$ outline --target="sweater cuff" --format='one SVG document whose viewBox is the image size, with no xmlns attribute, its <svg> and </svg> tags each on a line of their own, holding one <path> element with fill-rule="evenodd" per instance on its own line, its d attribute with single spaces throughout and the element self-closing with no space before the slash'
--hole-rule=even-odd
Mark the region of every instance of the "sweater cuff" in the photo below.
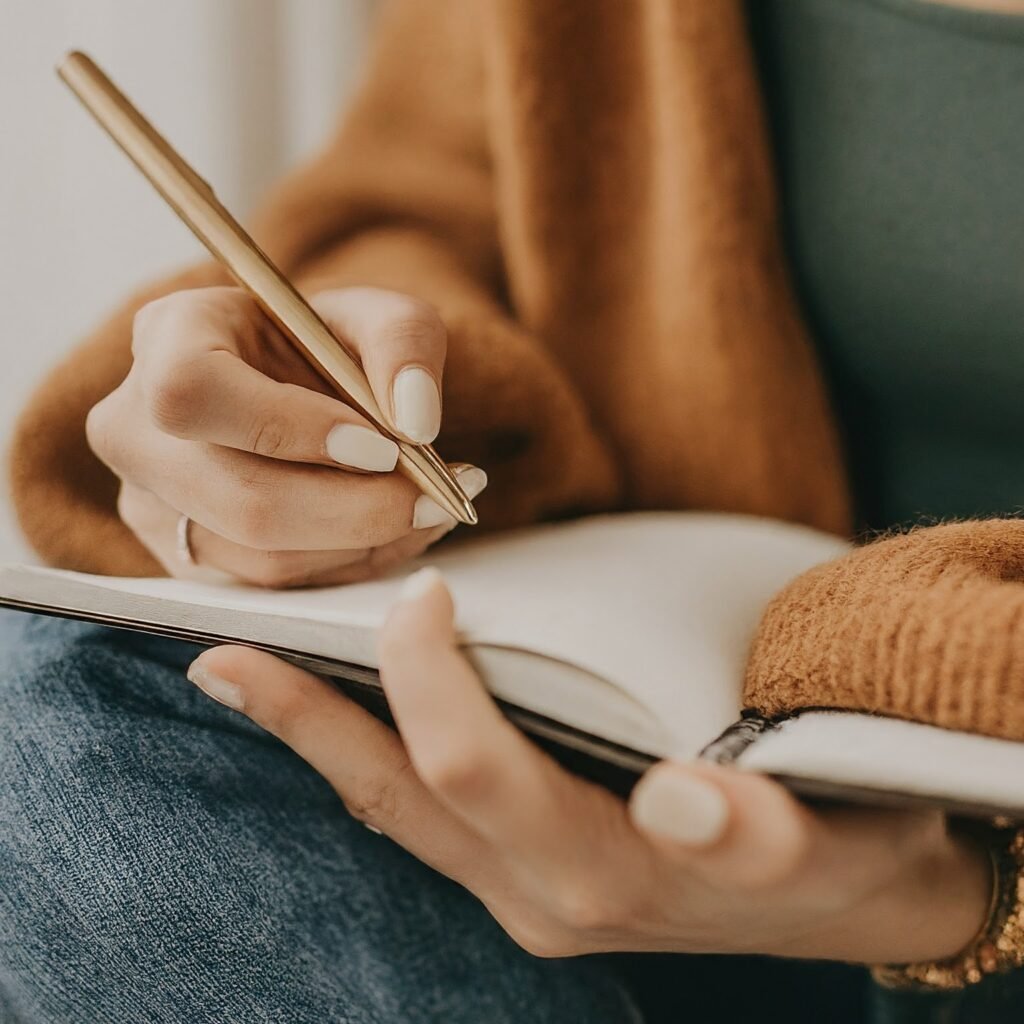
<svg viewBox="0 0 1024 1024">
<path fill-rule="evenodd" d="M 744 701 L 771 718 L 812 706 L 885 714 L 953 729 L 1024 741 L 1024 589 L 1018 581 L 1024 554 L 1024 522 L 1012 519 L 936 526 L 874 543 L 801 576 L 771 602 L 758 629 L 748 663 Z"/>
</svg>

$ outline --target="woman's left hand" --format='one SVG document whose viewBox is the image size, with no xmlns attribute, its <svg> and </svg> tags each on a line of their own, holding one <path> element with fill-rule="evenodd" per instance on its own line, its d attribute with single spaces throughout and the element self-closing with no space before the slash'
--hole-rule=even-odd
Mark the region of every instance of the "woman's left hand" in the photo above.
<svg viewBox="0 0 1024 1024">
<path fill-rule="evenodd" d="M 536 955 L 552 957 L 607 951 L 748 952 L 866 962 L 904 962 L 952 957 L 974 937 L 986 913 L 991 887 L 985 855 L 949 833 L 939 812 L 884 811 L 845 807 L 813 812 L 767 778 L 705 764 L 661 763 L 645 774 L 628 803 L 564 771 L 502 716 L 455 643 L 452 601 L 438 573 L 428 568 L 410 579 L 380 638 L 381 675 L 400 736 L 322 680 L 264 653 L 241 647 L 218 647 L 199 656 L 188 675 L 213 698 L 238 709 L 292 747 L 330 782 L 351 813 L 473 892 L 517 943 Z"/>
</svg>

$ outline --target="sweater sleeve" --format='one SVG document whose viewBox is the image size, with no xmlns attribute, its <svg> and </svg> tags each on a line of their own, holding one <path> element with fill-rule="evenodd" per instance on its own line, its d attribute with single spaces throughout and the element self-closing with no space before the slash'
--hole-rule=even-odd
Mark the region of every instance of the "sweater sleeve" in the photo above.
<svg viewBox="0 0 1024 1024">
<path fill-rule="evenodd" d="M 383 11 L 365 81 L 328 146 L 276 188 L 252 219 L 252 234 L 306 295 L 331 286 L 370 285 L 398 290 L 434 304 L 449 327 L 449 351 L 444 382 L 444 425 L 436 446 L 445 458 L 483 465 L 492 481 L 479 502 L 482 523 L 495 529 L 560 514 L 608 507 L 619 488 L 612 460 L 593 429 L 580 399 L 541 341 L 520 328 L 503 303 L 503 279 L 483 110 L 483 72 L 472 0 L 393 0 Z M 128 575 L 157 573 L 160 569 L 116 516 L 117 481 L 89 451 L 83 427 L 88 410 L 121 382 L 129 369 L 132 316 L 146 302 L 177 289 L 227 283 L 223 271 L 209 262 L 148 287 L 132 298 L 46 378 L 20 417 L 11 452 L 12 494 L 22 529 L 45 562 L 79 570 Z"/>
<path fill-rule="evenodd" d="M 948 524 L 883 538 L 801 576 L 773 599 L 762 620 L 748 660 L 745 704 L 771 716 L 809 707 L 831 707 L 879 713 L 992 736 L 1024 741 L 1024 520 L 988 520 Z"/>
</svg>

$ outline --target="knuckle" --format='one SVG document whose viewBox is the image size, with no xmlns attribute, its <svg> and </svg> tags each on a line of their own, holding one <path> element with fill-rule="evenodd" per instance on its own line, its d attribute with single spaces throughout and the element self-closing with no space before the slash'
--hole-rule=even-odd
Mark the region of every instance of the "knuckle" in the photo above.
<svg viewBox="0 0 1024 1024">
<path fill-rule="evenodd" d="M 244 546 L 266 551 L 276 548 L 278 509 L 272 496 L 263 487 L 249 487 L 230 512 L 232 539 Z"/>
<path fill-rule="evenodd" d="M 93 452 L 103 458 L 110 434 L 111 396 L 108 396 L 93 406 L 87 414 L 85 424 L 86 439 Z"/>
<path fill-rule="evenodd" d="M 176 307 L 180 293 L 173 293 L 146 303 L 135 312 L 132 322 L 132 338 L 133 350 L 138 354 L 138 347 L 144 346 L 152 337 L 154 327 Z"/>
<path fill-rule="evenodd" d="M 549 922 L 529 919 L 510 922 L 502 922 L 502 926 L 511 939 L 527 953 L 540 959 L 556 959 L 579 955 L 585 951 L 577 938 L 566 933 L 564 929 Z"/>
<path fill-rule="evenodd" d="M 141 524 L 141 511 L 137 491 L 133 488 L 122 485 L 119 491 L 117 501 L 117 510 L 119 518 L 135 533 Z"/>
<path fill-rule="evenodd" d="M 378 548 L 399 538 L 411 531 L 411 513 L 403 511 L 396 503 L 393 507 L 387 506 L 376 508 L 364 514 L 355 514 L 345 520 L 343 530 L 346 548 L 357 550 Z M 321 523 L 324 531 L 337 526 L 337 519 Z M 338 482 L 344 487 L 347 482 L 341 477 Z"/>
<path fill-rule="evenodd" d="M 529 954 L 540 959 L 560 959 L 580 955 L 583 951 L 576 943 L 563 936 L 542 933 L 537 935 L 531 935 L 524 941 L 514 940 Z"/>
<path fill-rule="evenodd" d="M 87 414 L 85 425 L 86 439 L 91 450 L 108 466 L 116 471 L 121 462 L 120 455 L 129 432 L 123 429 L 124 424 L 117 390 L 92 407 Z"/>
<path fill-rule="evenodd" d="M 301 744 L 310 730 L 310 726 L 321 714 L 321 707 L 312 697 L 312 688 L 306 683 L 300 682 L 289 688 L 287 694 L 279 694 L 261 710 L 261 724 L 276 736 L 291 746 Z"/>
<path fill-rule="evenodd" d="M 258 418 L 252 425 L 246 438 L 245 445 L 247 450 L 255 454 L 270 458 L 277 458 L 285 454 L 288 448 L 289 434 L 288 425 L 279 418 Z"/>
<path fill-rule="evenodd" d="M 362 782 L 350 792 L 342 795 L 343 802 L 350 815 L 362 823 L 369 824 L 386 832 L 393 828 L 400 820 L 402 802 L 400 796 L 402 786 L 403 776 L 412 771 L 410 763 L 405 759 L 389 777 Z"/>
<path fill-rule="evenodd" d="M 163 432 L 178 436 L 186 436 L 194 423 L 198 409 L 202 383 L 202 372 L 193 361 L 183 363 L 177 363 L 164 367 L 160 373 L 146 383 L 144 390 L 146 404 L 151 420 Z"/>
<path fill-rule="evenodd" d="M 373 825 L 383 830 L 385 823 L 390 821 L 395 817 L 397 810 L 397 796 L 392 786 L 387 783 L 363 783 L 358 791 L 343 797 L 343 804 L 350 815 L 360 822 Z"/>
<path fill-rule="evenodd" d="M 429 788 L 459 802 L 475 802 L 485 798 L 494 791 L 497 770 L 488 752 L 481 747 L 468 745 L 460 747 L 452 745 L 421 756 L 418 761 L 419 774 Z"/>
<path fill-rule="evenodd" d="M 435 309 L 427 304 L 410 299 L 404 306 L 396 310 L 396 316 L 389 325 L 386 332 L 390 340 L 415 346 L 434 345 L 445 338 L 445 330 L 443 322 Z"/>
<path fill-rule="evenodd" d="M 168 325 L 174 326 L 184 320 L 195 305 L 195 298 L 198 292 L 194 290 L 179 290 L 157 298 L 146 303 L 135 312 L 132 323 L 132 351 L 137 356 L 164 334 Z"/>
<path fill-rule="evenodd" d="M 614 902 L 596 886 L 572 882 L 561 887 L 552 900 L 552 908 L 558 922 L 571 932 L 590 933 L 603 932 L 616 926 L 620 917 L 619 909 Z"/>
</svg>

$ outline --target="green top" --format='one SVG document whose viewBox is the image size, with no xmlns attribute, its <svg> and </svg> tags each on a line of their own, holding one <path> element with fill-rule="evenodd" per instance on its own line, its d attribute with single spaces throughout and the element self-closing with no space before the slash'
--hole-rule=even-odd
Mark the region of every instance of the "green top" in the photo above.
<svg viewBox="0 0 1024 1024">
<path fill-rule="evenodd" d="M 861 521 L 872 528 L 928 518 L 1014 513 L 1024 505 L 1024 17 L 954 8 L 923 0 L 750 0 L 748 10 L 771 120 L 781 187 L 787 243 L 798 291 L 823 361 L 843 428 Z"/>
</svg>

